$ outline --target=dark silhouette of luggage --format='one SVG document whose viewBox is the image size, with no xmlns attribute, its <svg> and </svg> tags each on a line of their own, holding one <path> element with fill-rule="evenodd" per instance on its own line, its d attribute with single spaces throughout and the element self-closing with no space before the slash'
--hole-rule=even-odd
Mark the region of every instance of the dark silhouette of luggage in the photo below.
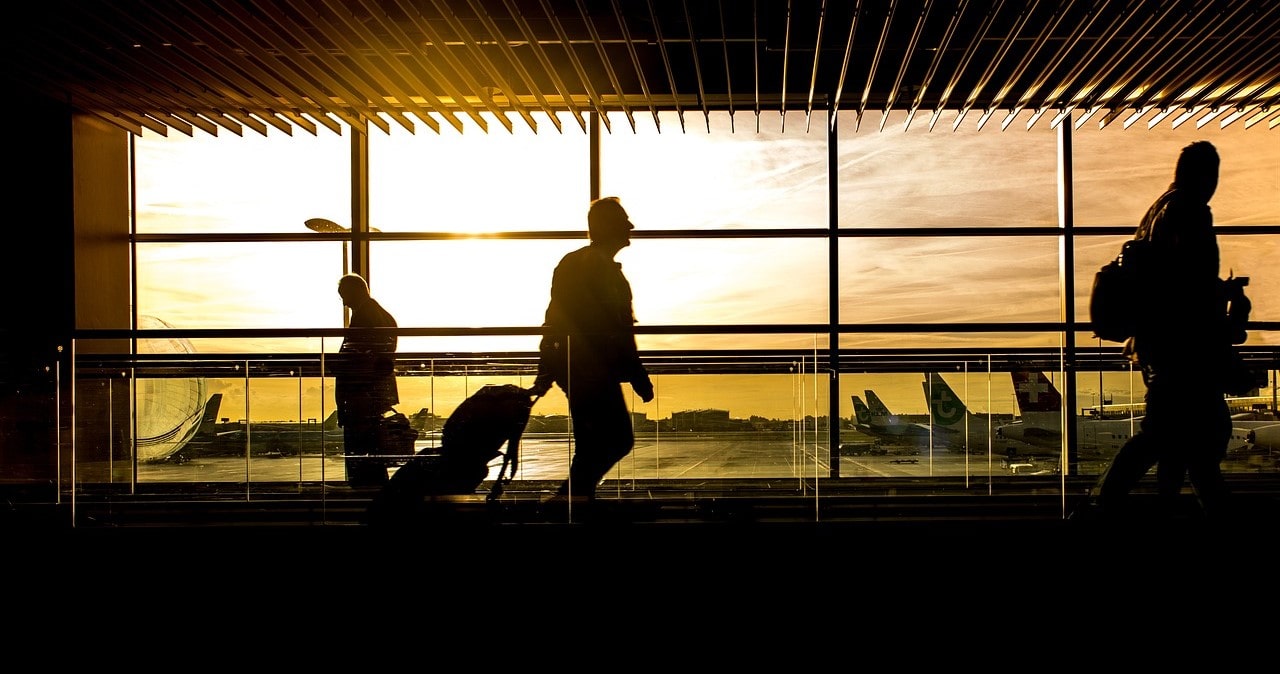
<svg viewBox="0 0 1280 674">
<path fill-rule="evenodd" d="M 403 464 L 415 455 L 415 442 L 419 436 L 419 431 L 413 428 L 407 416 L 402 413 L 392 409 L 390 414 L 384 414 L 378 428 L 377 454 L 384 457 L 386 466 L 394 466 Z"/>
<path fill-rule="evenodd" d="M 1134 239 L 1123 242 L 1120 254 L 1097 271 L 1091 288 L 1089 305 L 1090 319 L 1095 336 L 1106 341 L 1124 342 L 1133 336 L 1142 318 L 1148 295 L 1145 291 L 1150 273 L 1151 244 L 1148 239 Z"/>
<path fill-rule="evenodd" d="M 444 423 L 440 447 L 421 450 L 399 468 L 370 503 L 367 518 L 369 525 L 414 521 L 423 516 L 438 495 L 474 495 L 488 474 L 490 461 L 503 454 L 503 464 L 486 500 L 495 500 L 518 467 L 519 443 L 527 424 L 535 398 L 527 390 L 515 385 L 486 385 L 464 400 Z"/>
</svg>

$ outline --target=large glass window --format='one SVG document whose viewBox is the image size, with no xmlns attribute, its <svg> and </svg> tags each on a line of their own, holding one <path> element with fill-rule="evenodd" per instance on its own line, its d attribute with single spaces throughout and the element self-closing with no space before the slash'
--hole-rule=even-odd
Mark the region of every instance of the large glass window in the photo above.
<svg viewBox="0 0 1280 674">
<path fill-rule="evenodd" d="M 661 111 L 658 115 L 660 129 L 650 115 L 637 115 L 634 133 L 622 113 L 611 113 L 611 132 L 601 132 L 601 195 L 619 196 L 638 229 L 672 229 L 826 228 L 828 224 L 827 168 L 825 114 L 814 113 L 812 123 L 806 130 L 802 116 L 792 115 L 784 133 L 780 116 L 763 115 L 758 131 L 752 114 L 715 112 L 706 117 L 700 112 L 686 111 L 683 127 L 675 111 Z"/>
<path fill-rule="evenodd" d="M 864 118 L 859 127 L 856 112 L 839 111 L 837 122 L 838 163 L 836 173 L 839 185 L 838 208 L 840 227 L 979 227 L 1053 226 L 1057 224 L 1057 146 L 1055 133 L 1042 123 L 1027 131 L 1024 120 L 1016 119 L 1003 131 L 994 115 L 980 131 L 977 127 L 978 114 L 969 113 L 953 131 L 957 115 L 954 111 L 944 111 L 931 131 L 927 115 L 918 114 L 905 131 L 906 111 L 891 112 L 880 132 L 878 119 Z"/>
<path fill-rule="evenodd" d="M 350 214 L 350 138 L 330 133 L 287 135 L 247 133 L 242 136 L 197 134 L 191 137 L 174 134 L 166 138 L 147 132 L 135 139 L 135 174 L 137 198 L 137 232 L 142 233 L 305 233 L 304 221 L 315 216 L 344 221 Z"/>
<path fill-rule="evenodd" d="M 1210 203 L 1217 225 L 1280 225 L 1280 145 L 1273 132 L 1246 129 L 1240 121 L 1221 130 L 1217 124 L 1199 128 L 1189 122 L 1174 129 L 1167 120 L 1149 130 L 1143 121 L 1126 130 L 1118 120 L 1100 130 L 1092 122 L 1073 132 L 1073 176 L 1075 223 L 1079 226 L 1122 226 L 1136 228 L 1147 208 L 1172 183 L 1176 162 L 1181 148 L 1197 140 L 1206 140 L 1215 144 L 1221 159 L 1219 186 Z"/>
<path fill-rule="evenodd" d="M 585 237 L 582 241 L 443 240 L 374 242 L 370 245 L 372 266 L 370 286 L 375 297 L 394 315 L 401 326 L 431 327 L 540 326 L 549 296 L 552 273 L 561 256 L 586 243 Z"/>
<path fill-rule="evenodd" d="M 1059 317 L 1058 238 L 1038 236 L 1034 237 L 904 237 L 842 238 L 840 244 L 841 323 L 940 323 L 1057 321 Z"/>
<path fill-rule="evenodd" d="M 680 428 L 775 435 L 768 463 L 750 465 L 728 440 L 719 463 L 690 464 L 687 478 L 824 475 L 838 450 L 842 476 L 965 476 L 1046 469 L 999 460 L 1012 441 L 995 430 L 1020 416 L 1009 373 L 956 365 L 934 382 L 919 371 L 924 350 L 1061 349 L 1061 236 L 1013 231 L 1017 227 L 1058 226 L 1058 133 L 1043 120 L 1029 131 L 1022 116 L 1001 131 L 998 114 L 980 131 L 973 112 L 953 130 L 955 112 L 941 114 L 933 131 L 921 114 L 904 131 L 905 112 L 880 120 L 839 113 L 837 167 L 828 167 L 826 116 L 763 116 L 685 111 L 682 125 L 678 113 L 637 114 L 635 130 L 619 112 L 600 133 L 600 192 L 621 197 L 638 233 L 616 257 L 632 285 L 637 324 L 659 328 L 637 339 L 653 366 L 658 397 L 648 405 L 629 400 L 640 442 L 614 478 L 666 477 L 693 445 L 680 442 Z M 465 131 L 370 134 L 370 224 L 388 237 L 371 241 L 368 276 L 373 294 L 410 333 L 399 340 L 401 411 L 438 421 L 484 382 L 530 383 L 553 271 L 562 256 L 586 243 L 586 211 L 593 167 L 588 135 L 566 114 L 562 132 L 544 123 L 536 134 L 517 122 L 510 133 L 493 119 L 487 134 L 467 118 Z M 351 138 L 325 135 L 299 138 L 138 139 L 137 308 L 144 328 L 336 329 L 344 316 L 335 281 L 353 266 L 351 243 L 307 236 L 303 221 L 318 216 L 349 225 Z M 1073 130 L 1076 224 L 1132 226 L 1170 179 L 1178 150 L 1193 139 L 1211 139 L 1223 155 L 1222 181 L 1212 204 L 1218 224 L 1280 224 L 1280 154 L 1265 131 L 1095 128 Z M 234 466 L 236 482 L 288 451 L 282 438 L 317 431 L 332 406 L 332 384 L 316 375 L 320 353 L 337 350 L 339 336 L 193 338 L 191 352 L 315 356 L 304 369 L 244 363 L 208 379 L 204 397 L 222 394 L 222 423 L 263 422 L 251 462 Z M 970 417 L 960 452 L 941 434 L 918 448 L 918 463 L 855 432 L 855 397 L 873 392 L 902 420 L 929 427 L 930 392 L 942 390 L 987 420 Z M 1268 273 L 1277 253 L 1275 236 L 1220 235 L 1223 274 L 1249 275 L 1254 321 L 1276 320 L 1280 278 Z M 567 404 L 556 389 L 536 409 L 537 446 L 523 476 L 559 477 L 567 470 Z M 1127 236 L 1084 231 L 1074 236 L 1075 319 L 1087 320 L 1089 281 Z M 1141 402 L 1142 388 L 1132 372 L 1079 373 L 1077 409 Z M 827 359 L 832 272 L 839 298 L 838 324 L 865 326 L 840 336 L 840 446 L 831 448 Z M 1002 236 L 895 236 L 905 228 L 1003 227 Z M 829 174 L 838 181 L 838 264 L 832 269 L 829 232 L 757 231 L 829 229 Z M 331 474 L 320 455 L 288 467 L 299 475 Z M 1280 335 L 1251 333 L 1249 345 L 1278 344 Z M 1026 333 L 1000 330 L 1012 323 L 1047 323 Z M 1071 335 L 1082 348 L 1100 345 L 1079 330 Z M 488 238 L 492 232 L 535 232 L 531 237 Z M 864 373 L 896 358 L 917 361 Z"/>
<path fill-rule="evenodd" d="M 487 134 L 469 117 L 461 116 L 465 131 L 459 133 L 447 125 L 438 133 L 425 129 L 414 135 L 393 124 L 389 134 L 374 131 L 369 134 L 370 198 L 369 210 L 371 226 L 383 232 L 433 232 L 478 233 L 516 231 L 585 229 L 585 211 L 590 192 L 587 136 L 568 113 L 560 114 L 561 132 L 543 118 L 536 133 L 518 118 L 509 132 L 489 113 L 480 113 L 490 122 Z"/>
<path fill-rule="evenodd" d="M 1219 185 L 1210 203 L 1216 225 L 1280 225 L 1280 143 L 1270 142 L 1270 133 L 1250 130 L 1238 122 L 1224 129 L 1216 124 L 1199 127 L 1189 122 L 1174 128 L 1167 119 L 1150 129 L 1144 119 L 1125 129 L 1120 118 L 1102 129 L 1091 123 L 1073 131 L 1073 184 L 1075 223 L 1079 226 L 1118 226 L 1135 231 L 1150 204 L 1171 185 L 1180 149 L 1195 141 L 1206 140 L 1214 144 L 1221 158 Z M 1253 302 L 1252 321 L 1274 321 L 1280 310 L 1272 298 L 1280 297 L 1280 278 L 1266 272 L 1279 252 L 1275 236 L 1219 235 L 1220 275 L 1250 276 L 1251 282 L 1246 291 Z M 1095 271 L 1118 253 L 1123 237 L 1080 236 L 1076 241 L 1076 315 L 1087 320 L 1088 294 Z M 1280 337 L 1270 332 L 1251 333 L 1249 345 L 1273 345 Z"/>
<path fill-rule="evenodd" d="M 637 321 L 642 325 L 716 325 L 826 322 L 827 318 L 826 240 L 822 239 L 636 239 L 616 257 L 631 284 Z M 371 289 L 403 326 L 437 327 L 488 326 L 539 326 L 543 321 L 554 268 L 563 255 L 588 243 L 583 241 L 459 241 L 375 242 L 370 250 L 376 268 L 371 277 Z"/>
<path fill-rule="evenodd" d="M 342 327 L 342 304 L 336 290 L 341 271 L 342 243 L 337 241 L 223 242 L 143 243 L 136 245 L 138 313 L 154 316 L 178 328 L 192 329 L 297 328 Z"/>
</svg>

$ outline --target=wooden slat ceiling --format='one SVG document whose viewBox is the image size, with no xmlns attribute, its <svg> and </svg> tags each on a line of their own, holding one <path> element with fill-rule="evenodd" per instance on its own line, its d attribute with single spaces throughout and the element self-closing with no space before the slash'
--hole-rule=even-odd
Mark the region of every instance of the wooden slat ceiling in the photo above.
<svg viewBox="0 0 1280 674">
<path fill-rule="evenodd" d="M 660 0 L 40 0 L 10 9 L 7 67 L 17 82 L 134 133 L 295 133 L 343 133 L 343 128 L 448 132 L 468 118 L 490 133 L 522 124 L 536 131 L 586 129 L 590 112 L 622 112 L 602 120 L 610 132 L 635 128 L 638 117 L 676 110 L 681 127 L 702 125 L 712 111 L 730 111 L 739 128 L 757 128 L 761 116 L 800 113 L 849 111 L 858 126 L 884 126 L 888 111 L 912 111 L 907 123 L 957 129 L 961 123 L 996 129 L 1061 122 L 1130 125 L 1233 124 L 1266 130 L 1280 125 L 1280 2 L 1273 0 L 1145 1 L 1125 0 L 1000 1 Z"/>
</svg>

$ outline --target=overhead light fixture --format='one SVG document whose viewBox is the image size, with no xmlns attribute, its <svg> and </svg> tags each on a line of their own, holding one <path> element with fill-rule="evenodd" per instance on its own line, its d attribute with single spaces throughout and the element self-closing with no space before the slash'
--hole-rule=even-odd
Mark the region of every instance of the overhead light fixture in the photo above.
<svg viewBox="0 0 1280 674">
<path fill-rule="evenodd" d="M 320 233 L 339 233 L 351 231 L 349 229 L 331 220 L 323 218 L 312 218 L 305 221 L 305 226 L 313 231 Z M 381 232 L 378 228 L 374 227 L 370 227 L 370 232 Z"/>
<path fill-rule="evenodd" d="M 310 230 L 321 233 L 338 233 L 348 231 L 348 228 L 342 226 L 331 220 L 323 218 L 312 218 L 305 221 L 305 226 Z"/>
</svg>

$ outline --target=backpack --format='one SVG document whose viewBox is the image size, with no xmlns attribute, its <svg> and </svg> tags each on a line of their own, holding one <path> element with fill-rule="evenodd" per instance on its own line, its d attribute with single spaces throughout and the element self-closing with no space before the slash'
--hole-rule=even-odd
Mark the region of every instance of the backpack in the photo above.
<svg viewBox="0 0 1280 674">
<path fill-rule="evenodd" d="M 393 409 L 381 418 L 377 430 L 377 449 L 376 453 L 382 456 L 387 466 L 398 466 L 409 460 L 415 453 L 415 442 L 419 436 L 419 431 L 413 428 L 407 416 L 400 412 Z"/>
<path fill-rule="evenodd" d="M 1141 299 L 1146 276 L 1148 272 L 1151 244 L 1148 239 L 1132 239 L 1125 242 L 1116 258 L 1103 266 L 1096 272 L 1091 290 L 1089 306 L 1090 320 L 1095 336 L 1105 341 L 1124 342 L 1134 335 L 1136 327 L 1141 317 Z"/>
</svg>

